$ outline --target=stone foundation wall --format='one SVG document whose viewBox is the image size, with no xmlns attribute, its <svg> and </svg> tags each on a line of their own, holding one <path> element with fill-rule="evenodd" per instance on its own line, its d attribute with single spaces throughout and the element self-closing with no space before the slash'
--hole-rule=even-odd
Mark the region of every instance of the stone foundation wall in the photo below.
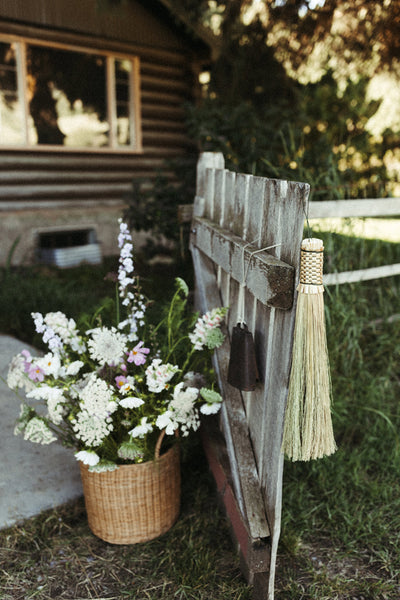
<svg viewBox="0 0 400 600">
<path fill-rule="evenodd" d="M 12 265 L 26 265 L 38 263 L 37 253 L 39 241 L 39 234 L 47 232 L 66 231 L 86 229 L 94 229 L 101 249 L 102 256 L 110 256 L 119 254 L 117 240 L 119 229 L 118 218 L 122 216 L 124 208 L 123 203 L 108 203 L 88 205 L 76 201 L 69 203 L 45 202 L 39 203 L 25 203 L 17 209 L 12 209 L 5 206 L 0 208 L 0 265 L 4 266 L 7 262 L 14 243 L 16 244 L 11 261 Z M 136 244 L 141 241 L 135 236 Z"/>
</svg>

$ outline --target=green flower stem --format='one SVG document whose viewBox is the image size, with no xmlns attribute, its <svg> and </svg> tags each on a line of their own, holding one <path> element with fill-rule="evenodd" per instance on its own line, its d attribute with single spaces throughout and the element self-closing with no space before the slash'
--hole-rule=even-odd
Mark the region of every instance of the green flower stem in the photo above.
<svg viewBox="0 0 400 600">
<path fill-rule="evenodd" d="M 183 365 L 181 370 L 184 375 L 185 373 L 185 372 L 195 351 L 194 347 L 192 347 L 192 348 L 186 359 L 185 363 Z"/>
<path fill-rule="evenodd" d="M 171 356 L 179 345 L 182 342 L 187 339 L 188 339 L 188 336 L 184 336 L 175 342 L 175 343 L 169 351 L 169 352 L 165 360 L 165 362 L 168 362 Z M 193 352 L 193 349 L 192 351 L 189 355 L 187 360 L 189 360 L 190 357 Z"/>
<path fill-rule="evenodd" d="M 118 328 L 118 324 L 120 323 L 120 310 L 119 293 L 118 284 L 116 284 L 116 325 Z"/>
<path fill-rule="evenodd" d="M 171 354 L 172 334 L 172 329 L 171 325 L 174 306 L 176 300 L 179 296 L 180 290 L 178 289 L 175 293 L 171 301 L 168 313 L 167 323 L 168 333 L 168 345 L 169 355 Z"/>
<path fill-rule="evenodd" d="M 64 446 L 76 448 L 76 440 L 72 426 L 66 422 L 63 423 L 63 426 L 57 426 L 52 423 L 49 419 L 45 417 L 44 419 L 48 427 L 61 441 Z"/>
<path fill-rule="evenodd" d="M 110 456 L 112 461 L 115 461 L 115 457 L 117 456 L 118 445 L 119 445 L 114 439 L 112 436 L 107 436 L 103 441 L 101 445 L 101 447 L 104 449 L 106 456 Z"/>
</svg>

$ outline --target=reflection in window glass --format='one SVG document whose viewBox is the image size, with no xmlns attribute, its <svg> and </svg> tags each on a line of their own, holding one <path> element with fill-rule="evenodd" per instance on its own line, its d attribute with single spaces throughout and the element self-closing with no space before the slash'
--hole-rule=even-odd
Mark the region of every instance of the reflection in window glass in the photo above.
<svg viewBox="0 0 400 600">
<path fill-rule="evenodd" d="M 18 80 L 16 50 L 16 44 L 0 42 L 0 138 L 3 144 L 8 144 L 12 145 L 24 143 L 23 112 L 18 92 Z"/>
<path fill-rule="evenodd" d="M 4 36 L 0 42 L 0 145 L 37 146 L 59 146 L 73 148 L 137 148 L 137 126 L 134 109 L 136 102 L 133 89 L 137 90 L 138 86 L 133 77 L 136 70 L 133 66 L 136 59 L 125 57 L 118 57 L 106 52 L 85 50 L 64 46 L 55 47 L 33 40 L 11 40 Z"/>
<path fill-rule="evenodd" d="M 85 147 L 100 147 L 108 144 L 109 124 L 107 120 L 106 85 L 106 57 L 72 51 L 54 49 L 41 46 L 28 45 L 27 50 L 27 68 L 29 84 L 29 111 L 34 127 L 38 144 L 46 144 Z"/>
</svg>

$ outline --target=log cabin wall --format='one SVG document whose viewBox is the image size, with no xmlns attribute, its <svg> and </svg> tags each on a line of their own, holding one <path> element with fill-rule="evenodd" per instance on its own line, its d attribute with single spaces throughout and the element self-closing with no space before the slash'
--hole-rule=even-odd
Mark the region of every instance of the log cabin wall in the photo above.
<svg viewBox="0 0 400 600">
<path fill-rule="evenodd" d="M 23 37 L 58 44 L 65 44 L 136 56 L 139 60 L 141 149 L 133 151 L 106 150 L 82 151 L 48 149 L 44 146 L 26 149 L 0 147 L 0 264 L 5 264 L 12 244 L 20 235 L 20 239 L 13 256 L 13 265 L 34 262 L 39 231 L 94 227 L 104 255 L 116 253 L 117 219 L 123 209 L 123 197 L 130 189 L 134 178 L 153 178 L 168 159 L 196 151 L 193 144 L 186 134 L 184 122 L 184 102 L 195 98 L 197 91 L 197 70 L 202 61 L 209 59 L 209 46 L 180 28 L 162 4 L 151 0 L 122 3 L 118 11 L 100 11 L 96 0 L 0 0 L 0 34 Z"/>
</svg>

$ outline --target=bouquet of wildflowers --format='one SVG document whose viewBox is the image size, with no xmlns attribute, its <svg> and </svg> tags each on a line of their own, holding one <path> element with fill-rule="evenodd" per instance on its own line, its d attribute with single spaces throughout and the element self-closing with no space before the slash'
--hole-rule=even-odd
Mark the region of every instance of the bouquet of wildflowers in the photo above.
<svg viewBox="0 0 400 600">
<path fill-rule="evenodd" d="M 146 318 L 148 305 L 135 282 L 131 235 L 126 224 L 120 220 L 119 246 L 120 250 L 115 324 L 107 326 L 102 323 L 101 314 L 96 317 L 96 326 L 79 333 L 75 321 L 58 312 L 32 314 L 37 332 L 41 334 L 49 352 L 37 358 L 25 350 L 12 359 L 6 383 L 15 391 L 22 387 L 26 395 L 15 429 L 15 434 L 22 434 L 26 440 L 46 445 L 58 439 L 65 445 L 76 449 L 76 458 L 89 466 L 90 471 L 114 470 L 120 464 L 144 462 L 153 458 L 156 442 L 162 430 L 172 440 L 177 433 L 184 437 L 199 427 L 200 413 L 211 414 L 219 410 L 222 398 L 210 382 L 210 353 L 224 342 L 220 327 L 227 310 L 223 308 L 215 308 L 202 316 L 186 314 L 188 289 L 183 279 L 176 279 L 176 289 L 161 321 L 156 326 Z"/>
</svg>

